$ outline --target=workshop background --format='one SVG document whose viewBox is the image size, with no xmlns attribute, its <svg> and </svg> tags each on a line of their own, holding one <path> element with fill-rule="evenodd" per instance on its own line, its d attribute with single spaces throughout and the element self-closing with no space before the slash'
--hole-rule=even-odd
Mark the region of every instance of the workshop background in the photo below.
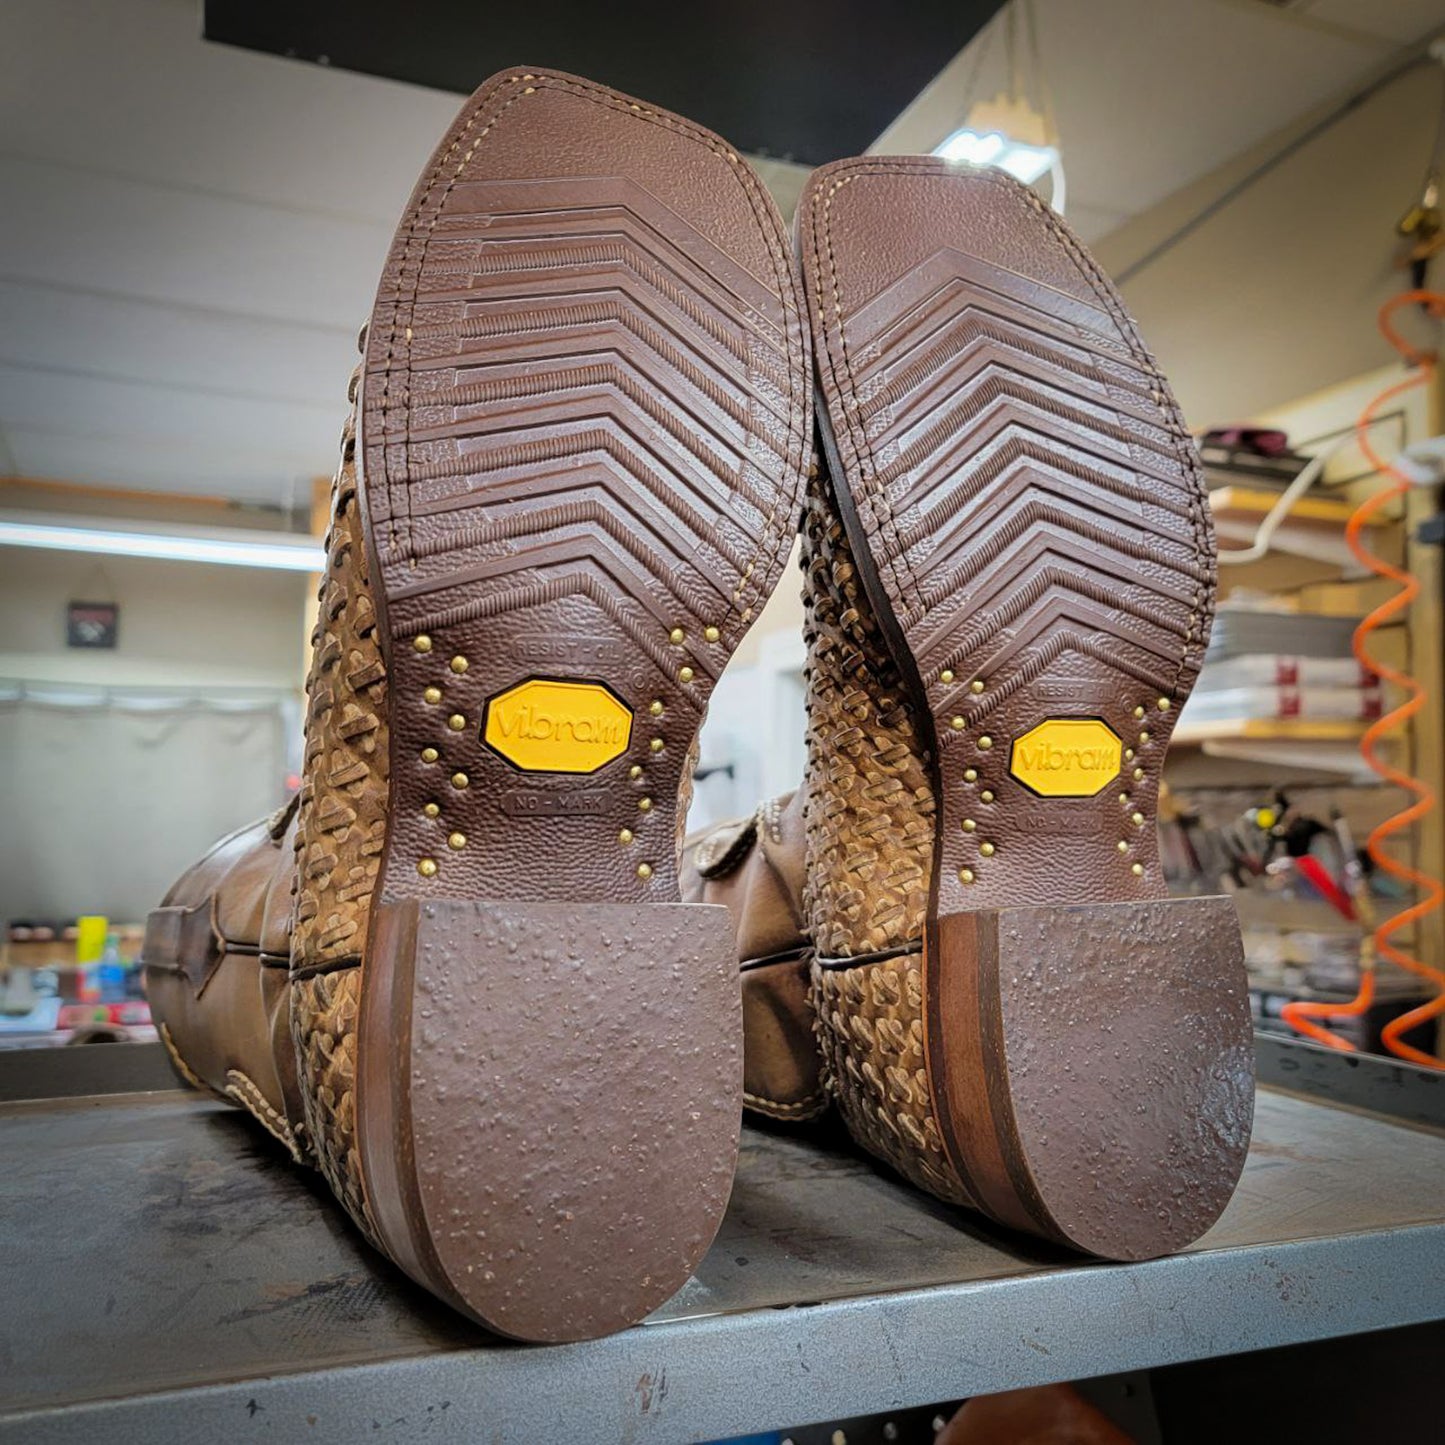
<svg viewBox="0 0 1445 1445">
<path fill-rule="evenodd" d="M 213 839 L 279 806 L 299 784 L 302 696 L 330 483 L 359 327 L 415 173 L 473 83 L 517 59 L 569 68 L 689 112 L 745 149 L 789 220 L 808 171 L 841 153 L 934 153 L 1010 168 L 1064 214 L 1119 286 L 1199 439 L 1220 546 L 1220 607 L 1204 671 L 1173 735 L 1159 828 L 1172 891 L 1231 894 L 1239 908 L 1261 1048 L 1308 1040 L 1322 1049 L 1262 1054 L 1262 1135 L 1278 1163 L 1318 1170 L 1278 1196 L 1246 1174 L 1248 1217 L 1230 1212 L 1204 1299 L 1246 1289 L 1255 1254 L 1296 1250 L 1304 1287 L 1277 1273 L 1278 1310 L 1207 1340 L 1166 1318 L 1174 1276 L 1156 1273 L 1148 1328 L 1121 1314 L 1118 1347 L 1062 1349 L 1043 1374 L 975 1360 L 974 1385 L 1107 1376 L 1094 1393 L 1142 1439 L 1258 1438 L 1288 1380 L 1357 1376 L 1348 1350 L 1258 1365 L 1248 1397 L 1257 1429 L 1210 1416 L 1212 1357 L 1440 1318 L 1439 1276 L 1381 1240 L 1439 1230 L 1441 1013 L 1445 1011 L 1445 844 L 1441 516 L 1445 383 L 1436 367 L 1444 305 L 1445 19 L 1438 0 L 1045 0 L 870 3 L 494 7 L 448 1 L 270 4 L 222 0 L 4 0 L 0 29 L 0 1057 L 96 1037 L 158 1048 L 136 967 L 146 911 Z M 793 569 L 719 685 L 705 729 L 692 824 L 738 816 L 799 783 L 804 760 L 801 579 Z M 835 1235 L 768 1217 L 716 1298 L 684 1300 L 678 1317 L 961 1287 L 959 1248 L 982 1277 L 1043 1281 L 1059 1261 L 957 1239 L 935 1206 L 913 1202 L 926 1266 L 884 1244 L 868 1270 L 824 1269 Z M 406 1296 L 406 1307 L 329 1319 L 315 1358 L 328 1367 L 475 1347 Z M 852 1392 L 798 1394 L 796 1441 L 884 1438 L 886 1391 L 861 1365 Z M 255 1334 L 211 1375 L 180 1373 L 138 1344 L 138 1379 L 160 1392 L 286 1370 L 296 1346 Z M 1399 1417 L 1440 1419 L 1409 1382 L 1438 1354 L 1439 1333 L 1390 1337 Z M 77 1401 L 105 1398 L 128 1343 L 75 1347 L 69 1367 Z M 277 1248 L 354 1271 L 350 1244 L 295 1234 Z M 696 1430 L 746 1423 L 743 1404 L 686 1396 Z M 1337 1400 L 1312 1438 L 1383 1438 Z M 1356 1286 L 1335 1282 L 1309 1248 L 1352 1239 Z M 866 1219 L 880 1202 L 838 1156 L 838 1189 Z M 761 1294 L 735 1279 L 755 1249 L 782 1271 Z M 109 1067 L 141 1092 L 162 1088 L 139 1053 Z M 950 1413 L 910 1397 L 909 1427 L 932 1432 Z M 526 1421 L 523 1384 L 495 1378 L 510 1421 Z M 170 1296 L 154 1308 L 204 1332 L 210 1319 Z M 1096 1333 L 1114 1318 L 1114 1297 L 1086 1283 Z M 953 1404 L 965 1394 L 941 1363 L 923 1377 Z M 27 1114 L 16 1125 L 39 1151 L 60 1137 Z M 786 1146 L 761 1136 L 767 1168 L 793 1168 Z M 1184 1383 L 1128 1373 L 1168 1358 Z M 143 1110 L 106 1127 L 144 1131 Z"/>
</svg>

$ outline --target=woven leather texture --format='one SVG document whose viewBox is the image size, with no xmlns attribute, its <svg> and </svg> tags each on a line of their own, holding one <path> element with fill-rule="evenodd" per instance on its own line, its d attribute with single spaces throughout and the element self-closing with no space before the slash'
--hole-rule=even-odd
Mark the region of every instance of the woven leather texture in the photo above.
<svg viewBox="0 0 1445 1445">
<path fill-rule="evenodd" d="M 918 740 L 918 722 L 859 580 L 828 477 L 821 471 L 809 480 L 803 521 L 804 625 L 807 650 L 807 860 L 803 911 L 818 954 L 839 959 L 902 947 L 921 938 L 932 868 L 934 801 L 926 755 Z"/>
<path fill-rule="evenodd" d="M 355 1128 L 356 1027 L 361 985 L 361 961 L 385 832 L 388 779 L 386 683 L 370 589 L 355 474 L 354 414 L 344 430 L 310 669 L 304 767 L 298 814 L 296 911 L 292 951 L 292 970 L 340 964 L 336 970 L 292 982 L 292 1027 L 308 1133 L 326 1179 L 365 1233 L 375 1235 L 366 1210 Z"/>
</svg>

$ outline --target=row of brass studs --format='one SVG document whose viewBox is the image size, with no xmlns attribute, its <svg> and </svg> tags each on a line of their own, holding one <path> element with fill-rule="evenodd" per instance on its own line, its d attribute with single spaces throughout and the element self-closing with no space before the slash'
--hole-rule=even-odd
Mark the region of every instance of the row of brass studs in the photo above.
<svg viewBox="0 0 1445 1445">
<path fill-rule="evenodd" d="M 417 861 L 417 873 L 424 878 L 434 878 L 440 869 L 436 858 L 425 856 Z M 442 687 L 431 685 L 424 689 L 422 696 L 426 705 L 435 706 L 442 704 L 444 695 Z M 459 852 L 466 848 L 468 840 L 463 832 L 455 830 L 448 833 L 446 842 L 449 849 Z M 426 655 L 433 650 L 433 640 L 428 634 L 419 634 L 413 640 L 413 650 Z M 451 673 L 459 676 L 467 672 L 470 660 L 459 654 L 450 659 L 449 666 Z M 447 717 L 447 726 L 451 731 L 460 732 L 467 727 L 467 719 L 463 713 L 453 713 Z M 470 786 L 469 776 L 464 771 L 455 771 L 450 778 L 451 787 L 459 792 Z M 420 759 L 424 764 L 433 765 L 440 760 L 440 752 L 435 746 L 427 746 L 420 751 Z M 423 816 L 433 820 L 439 818 L 442 812 L 441 805 L 433 800 L 423 806 Z"/>
<path fill-rule="evenodd" d="M 978 853 L 981 858 L 992 858 L 997 852 L 996 844 L 986 839 L 978 842 Z M 971 886 L 978 876 L 973 868 L 963 866 L 958 873 L 959 882 Z M 988 735 L 980 735 L 975 745 L 982 751 L 990 751 L 993 746 L 993 738 Z M 982 694 L 986 688 L 985 681 L 975 678 L 969 684 L 969 691 L 975 696 Z M 961 731 L 967 726 L 967 719 L 960 714 L 949 719 L 951 728 L 956 731 Z M 970 817 L 962 820 L 961 827 L 965 833 L 972 834 L 977 831 L 977 821 Z M 945 669 L 939 673 L 939 681 L 947 686 L 956 679 L 952 670 Z M 964 770 L 963 777 L 966 782 L 972 783 L 978 780 L 977 768 L 969 767 Z M 994 793 L 988 789 L 982 789 L 979 794 L 980 802 L 991 803 L 994 799 Z"/>
<path fill-rule="evenodd" d="M 1124 748 L 1124 761 L 1135 761 L 1137 757 L 1136 748 L 1142 748 L 1150 741 L 1151 733 L 1146 729 L 1141 729 L 1138 735 L 1136 747 Z M 1129 821 L 1136 829 L 1143 828 L 1146 822 L 1145 815 L 1135 806 L 1129 815 Z M 1173 704 L 1168 697 L 1158 697 L 1155 703 L 1156 709 L 1163 714 L 1169 712 Z M 1130 773 L 1135 782 L 1142 782 L 1146 776 L 1146 769 L 1137 762 Z M 1129 839 L 1121 838 L 1115 846 L 1121 855 L 1127 855 L 1132 848 Z M 1142 878 L 1146 870 L 1142 862 L 1134 861 L 1130 866 L 1131 875 Z M 1133 715 L 1136 721 L 1142 721 L 1147 715 L 1148 710 L 1144 704 L 1134 706 Z M 1123 791 L 1117 796 L 1121 807 L 1131 807 L 1132 801 L 1129 791 Z"/>
</svg>

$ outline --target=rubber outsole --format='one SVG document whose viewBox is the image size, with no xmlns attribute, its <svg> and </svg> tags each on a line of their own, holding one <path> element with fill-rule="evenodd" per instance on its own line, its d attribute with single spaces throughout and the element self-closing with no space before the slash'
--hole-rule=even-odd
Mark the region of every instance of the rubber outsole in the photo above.
<svg viewBox="0 0 1445 1445">
<path fill-rule="evenodd" d="M 1218 1217 L 1242 1169 L 1252 1109 L 1252 1049 L 1238 927 L 1227 900 L 1168 901 L 1153 827 L 1165 748 L 1201 662 L 1214 604 L 1214 542 L 1198 460 L 1168 389 L 1111 286 L 1067 229 L 1032 193 L 1005 176 L 926 159 L 846 160 L 814 174 L 800 204 L 798 227 L 819 378 L 819 429 L 838 504 L 863 584 L 929 747 L 936 814 L 923 978 L 928 1085 L 947 1155 L 967 1190 L 1000 1219 L 1099 1254 L 1135 1259 L 1181 1247 Z M 1019 1019 L 1048 1020 L 1044 1001 L 1080 1020 L 1077 1029 L 1044 1028 L 1049 1047 L 1034 1047 Z M 1144 961 L 1178 990 L 1141 990 L 1147 1008 L 1128 1003 Z M 999 944 L 1026 926 L 1038 937 L 1036 957 Z M 1202 949 L 1181 926 L 1186 917 L 1201 929 Z M 1107 1176 L 1113 1209 L 1095 1208 Z M 1058 1155 L 1094 1163 L 1060 1171 Z M 1130 1129 L 1131 1086 L 1143 1114 Z"/>
<path fill-rule="evenodd" d="M 723 910 L 678 904 L 676 854 L 697 732 L 713 685 L 780 575 L 792 539 L 812 426 L 806 338 L 783 224 L 758 180 L 725 142 L 685 120 L 570 76 L 516 69 L 492 78 L 467 103 L 412 196 L 387 261 L 367 334 L 360 395 L 359 485 L 389 693 L 390 801 L 376 915 L 363 978 L 358 1110 L 368 1202 L 389 1253 L 425 1283 L 495 1330 L 528 1340 L 584 1339 L 638 1320 L 683 1284 L 715 1233 L 729 1194 L 742 1096 L 736 956 Z"/>
</svg>

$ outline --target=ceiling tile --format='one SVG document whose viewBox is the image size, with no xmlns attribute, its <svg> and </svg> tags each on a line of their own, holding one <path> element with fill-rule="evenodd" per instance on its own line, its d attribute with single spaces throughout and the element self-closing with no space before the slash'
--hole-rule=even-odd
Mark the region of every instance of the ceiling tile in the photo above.
<svg viewBox="0 0 1445 1445">
<path fill-rule="evenodd" d="M 1363 0 L 1304 0 L 1290 7 L 1310 18 L 1336 24 L 1402 44 L 1416 41 L 1445 25 L 1445 13 L 1439 0 Z"/>
</svg>

